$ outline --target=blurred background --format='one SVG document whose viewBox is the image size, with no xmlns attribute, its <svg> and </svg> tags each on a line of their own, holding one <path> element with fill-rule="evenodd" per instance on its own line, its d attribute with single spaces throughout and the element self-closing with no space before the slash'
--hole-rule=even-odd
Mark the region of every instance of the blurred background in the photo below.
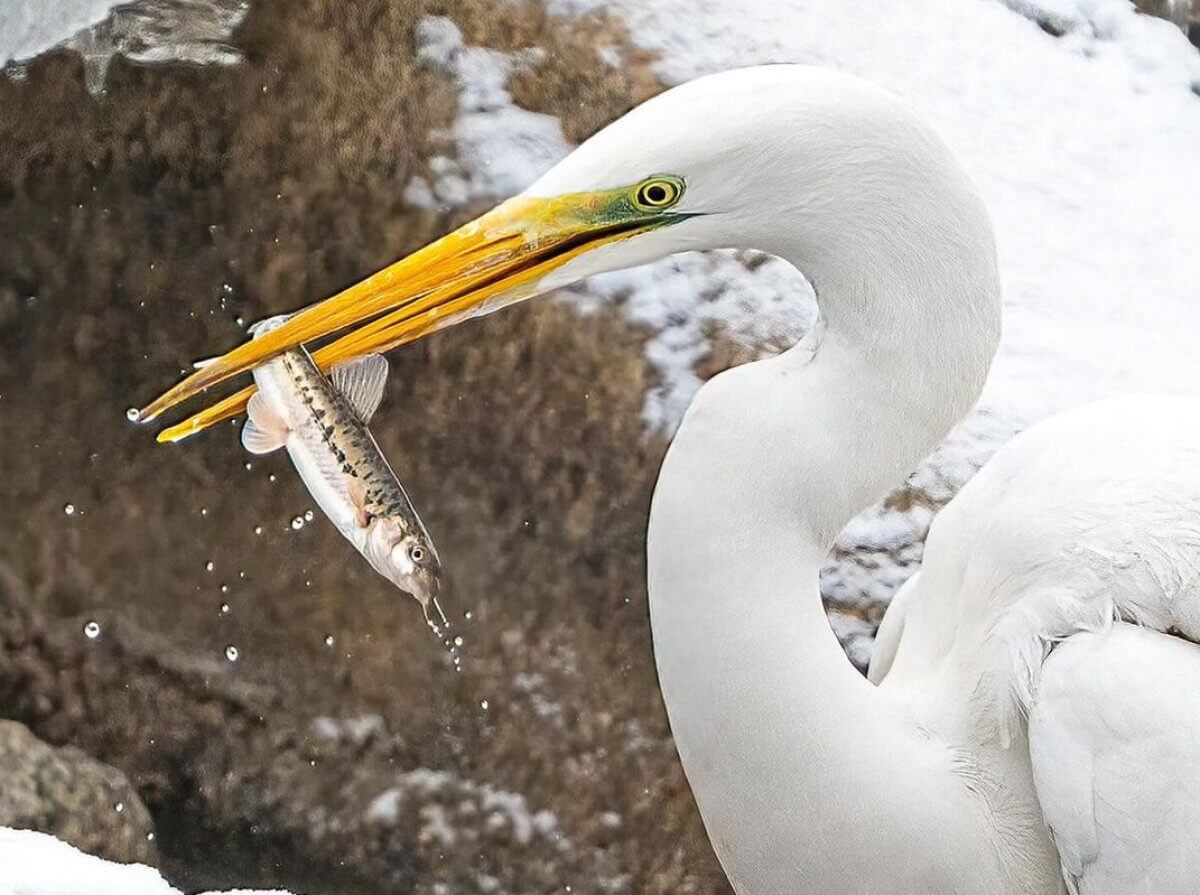
<svg viewBox="0 0 1200 895">
<path fill-rule="evenodd" d="M 229 424 L 179 446 L 160 446 L 125 414 L 174 382 L 191 362 L 234 346 L 248 323 L 330 294 L 518 191 L 596 129 L 655 92 L 704 72 L 759 62 L 806 62 L 842 68 L 894 88 L 934 121 L 974 174 L 995 216 L 1008 301 L 1005 343 L 981 407 L 917 472 L 843 533 L 821 580 L 833 627 L 860 668 L 889 597 L 919 563 L 922 539 L 935 512 L 1011 434 L 1051 411 L 1119 390 L 1195 390 L 1196 260 L 1200 244 L 1200 53 L 1200 3 L 1049 0 L 760 0 L 735 11 L 714 0 L 13 0 L 0 6 L 0 278 L 0 719 L 0 825 L 43 830 L 104 858 L 153 864 L 179 889 L 284 886 L 301 893 L 727 893 L 674 753 L 653 670 L 641 549 L 651 488 L 670 433 L 700 381 L 794 341 L 816 317 L 812 293 L 796 270 L 752 251 L 682 256 L 458 328 L 394 353 L 388 393 L 372 428 L 438 544 L 449 579 L 444 606 L 462 643 L 462 670 L 424 624 L 418 607 L 371 571 L 316 509 L 285 456 L 249 457 Z"/>
</svg>

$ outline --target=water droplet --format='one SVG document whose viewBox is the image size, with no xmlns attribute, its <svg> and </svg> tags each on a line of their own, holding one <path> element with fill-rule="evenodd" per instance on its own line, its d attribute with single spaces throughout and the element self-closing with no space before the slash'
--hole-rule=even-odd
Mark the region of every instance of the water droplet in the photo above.
<svg viewBox="0 0 1200 895">
<path fill-rule="evenodd" d="M 222 291 L 227 295 L 232 294 L 234 290 L 232 285 L 228 283 L 222 283 Z"/>
<path fill-rule="evenodd" d="M 314 517 L 314 513 L 312 509 L 307 509 L 304 514 L 304 519 L 307 523 L 313 521 Z"/>
<path fill-rule="evenodd" d="M 240 327 L 244 326 L 244 318 L 238 315 L 235 319 L 236 325 Z"/>
<path fill-rule="evenodd" d="M 261 526 L 256 526 L 254 529 L 254 533 L 257 535 L 261 535 L 263 530 Z"/>
<path fill-rule="evenodd" d="M 252 465 L 250 462 L 246 462 L 248 463 L 245 463 L 245 469 L 248 471 L 252 470 Z"/>
<path fill-rule="evenodd" d="M 305 521 L 303 517 L 297 515 L 291 522 L 291 528 L 294 530 L 298 530 L 304 527 Z"/>
<path fill-rule="evenodd" d="M 461 648 L 463 646 L 464 640 L 462 636 L 458 635 L 453 638 L 453 646 L 457 648 Z"/>
<path fill-rule="evenodd" d="M 200 515 L 203 516 L 207 516 L 208 514 L 208 509 L 206 508 L 201 508 L 200 511 Z"/>
<path fill-rule="evenodd" d="M 464 612 L 463 616 L 465 620 L 470 621 L 473 617 L 473 612 L 469 610 Z"/>
<path fill-rule="evenodd" d="M 71 503 L 67 503 L 63 509 L 64 513 L 68 516 L 74 515 L 76 511 L 75 505 Z"/>
<path fill-rule="evenodd" d="M 335 642 L 334 635 L 330 634 L 325 636 L 324 642 L 327 647 L 332 647 Z"/>
<path fill-rule="evenodd" d="M 480 706 L 482 710 L 487 711 L 489 708 L 489 702 L 486 698 L 480 701 Z"/>
<path fill-rule="evenodd" d="M 268 477 L 269 482 L 275 482 L 276 480 L 276 475 L 271 473 Z"/>
<path fill-rule="evenodd" d="M 214 562 L 210 560 L 206 563 L 205 568 L 206 571 L 210 572 L 214 571 L 215 566 Z"/>
<path fill-rule="evenodd" d="M 124 805 L 123 802 L 117 802 L 114 806 L 114 810 L 118 813 L 122 813 L 124 809 Z"/>
<path fill-rule="evenodd" d="M 220 587 L 220 592 L 224 594 L 229 592 L 229 586 L 226 584 L 222 584 Z"/>
<path fill-rule="evenodd" d="M 155 833 L 151 832 L 147 834 L 147 841 L 154 841 L 155 837 Z"/>
<path fill-rule="evenodd" d="M 132 422 L 137 422 L 140 418 L 140 414 L 138 408 L 134 407 L 127 408 L 126 415 L 127 419 Z"/>
<path fill-rule="evenodd" d="M 225 656 L 229 662 L 236 662 L 239 657 L 239 651 L 237 647 L 233 645 L 228 645 L 225 649 Z"/>
<path fill-rule="evenodd" d="M 86 637 L 90 640 L 94 640 L 98 638 L 101 633 L 101 627 L 97 621 L 90 620 L 85 623 L 83 630 Z"/>
<path fill-rule="evenodd" d="M 225 615 L 229 614 L 230 610 L 230 605 L 227 603 L 221 603 L 220 610 L 221 614 Z"/>
</svg>

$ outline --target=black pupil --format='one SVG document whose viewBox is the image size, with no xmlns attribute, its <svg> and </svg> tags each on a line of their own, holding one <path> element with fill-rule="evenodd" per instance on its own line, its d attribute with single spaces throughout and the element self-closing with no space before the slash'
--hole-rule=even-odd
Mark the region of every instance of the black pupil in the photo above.
<svg viewBox="0 0 1200 895">
<path fill-rule="evenodd" d="M 667 197 L 667 191 L 663 186 L 657 185 L 653 185 L 647 189 L 646 194 L 648 201 L 655 204 L 665 201 Z"/>
<path fill-rule="evenodd" d="M 414 547 L 411 551 L 411 555 L 414 561 L 420 561 L 423 557 L 423 550 L 418 547 Z"/>
</svg>

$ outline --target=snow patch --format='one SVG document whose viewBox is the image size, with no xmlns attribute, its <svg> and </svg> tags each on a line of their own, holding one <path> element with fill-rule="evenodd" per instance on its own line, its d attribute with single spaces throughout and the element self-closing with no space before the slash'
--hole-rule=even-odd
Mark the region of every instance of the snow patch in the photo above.
<svg viewBox="0 0 1200 895">
<path fill-rule="evenodd" d="M 116 53 L 141 63 L 186 62 L 197 64 L 231 64 L 241 60 L 241 53 L 228 42 L 233 30 L 241 23 L 249 9 L 248 0 L 138 0 L 118 4 L 77 0 L 60 6 L 24 0 L 15 10 L 0 12 L 0 58 L 13 59 L 3 70 L 11 76 L 20 77 L 24 70 L 22 62 L 53 46 L 78 51 L 84 59 L 87 85 L 92 92 L 101 91 L 109 62 Z M 5 25 L 9 16 L 14 16 L 19 37 L 5 42 Z"/>
<path fill-rule="evenodd" d="M 182 895 L 179 891 L 167 883 L 157 870 L 143 865 L 113 863 L 85 853 L 49 835 L 31 831 L 0 828 L 0 891 L 6 895 Z M 288 895 L 281 890 L 258 891 L 257 895 Z M 252 890 L 236 890 L 225 895 L 256 895 Z"/>
<path fill-rule="evenodd" d="M 381 792 L 368 804 L 365 815 L 369 821 L 384 826 L 397 826 L 410 813 L 415 819 L 419 841 L 448 849 L 464 841 L 476 841 L 481 828 L 493 833 L 507 832 L 518 845 L 528 845 L 536 839 L 550 840 L 556 844 L 565 841 L 556 816 L 548 810 L 532 810 L 523 795 L 488 784 L 461 778 L 449 772 L 424 769 L 415 769 L 398 776 L 394 785 Z"/>
<path fill-rule="evenodd" d="M 450 73 L 458 90 L 459 116 L 446 135 L 455 147 L 456 159 L 433 159 L 429 165 L 436 179 L 432 185 L 413 182 L 409 185 L 407 197 L 422 208 L 428 205 L 427 190 L 441 205 L 459 206 L 480 198 L 494 199 L 520 192 L 540 174 L 570 151 L 557 118 L 528 111 L 514 104 L 507 87 L 510 76 L 537 64 L 542 58 L 542 52 L 535 48 L 508 53 L 482 47 L 465 46 L 460 29 L 449 18 L 429 15 L 418 22 L 415 35 L 419 59 Z"/>
</svg>

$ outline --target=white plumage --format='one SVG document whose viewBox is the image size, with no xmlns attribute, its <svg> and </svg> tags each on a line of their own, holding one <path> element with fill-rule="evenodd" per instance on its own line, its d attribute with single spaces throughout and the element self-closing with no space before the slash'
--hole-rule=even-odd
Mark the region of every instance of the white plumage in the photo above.
<svg viewBox="0 0 1200 895">
<path fill-rule="evenodd" d="M 999 338 L 1000 290 L 990 223 L 971 184 L 942 142 L 890 94 L 850 78 L 799 66 L 773 66 L 714 75 L 656 97 L 596 135 L 529 190 L 536 197 L 585 192 L 664 172 L 684 178 L 683 222 L 584 254 L 543 279 L 534 292 L 678 251 L 736 246 L 767 251 L 793 263 L 811 279 L 820 300 L 822 324 L 799 345 L 776 358 L 735 368 L 711 380 L 697 395 L 664 461 L 652 508 L 648 539 L 649 586 L 656 661 L 676 743 L 715 850 L 739 895 L 897 893 L 1125 895 L 1200 891 L 1200 771 L 1200 649 L 1184 638 L 1200 638 L 1200 402 L 1165 398 L 1115 400 L 1063 415 L 1016 437 L 939 516 L 931 530 L 922 572 L 903 588 L 883 622 L 868 683 L 846 661 L 824 619 L 817 574 L 840 527 L 905 477 L 977 400 Z"/>
</svg>

